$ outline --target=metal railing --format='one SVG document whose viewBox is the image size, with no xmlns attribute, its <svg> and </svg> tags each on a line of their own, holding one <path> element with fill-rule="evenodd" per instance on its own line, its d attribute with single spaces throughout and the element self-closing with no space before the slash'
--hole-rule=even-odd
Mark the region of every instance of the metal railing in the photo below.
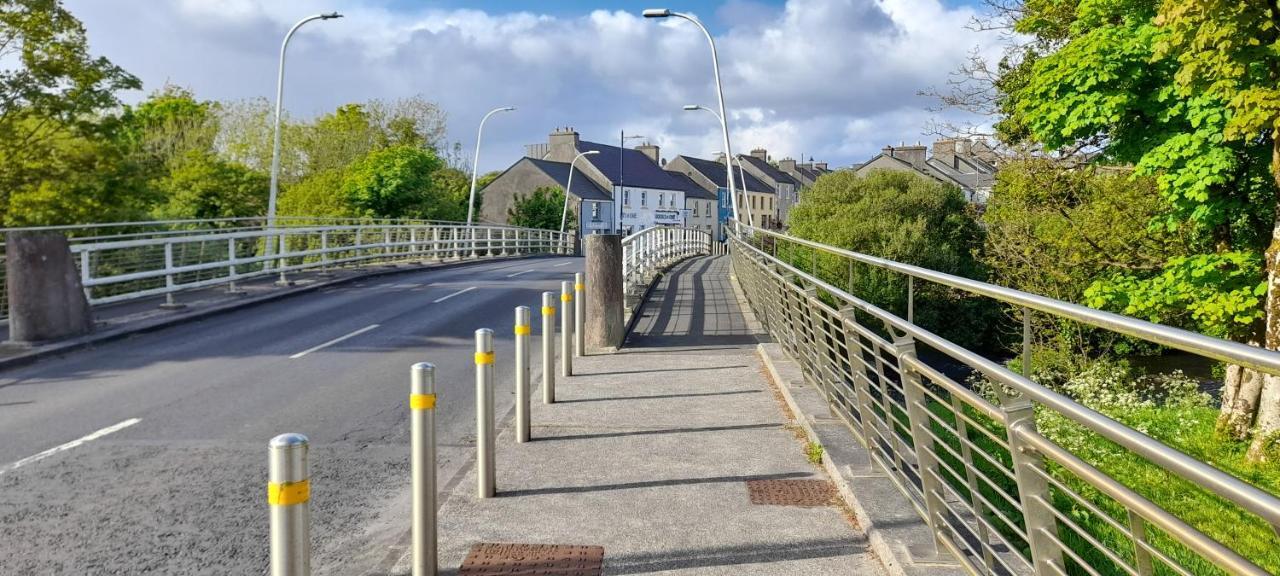
<svg viewBox="0 0 1280 576">
<path fill-rule="evenodd" d="M 675 262 L 693 256 L 713 253 L 719 246 L 710 233 L 702 229 L 667 227 L 653 227 L 622 238 L 624 288 L 629 293 L 638 287 L 646 286 L 655 274 Z"/>
<path fill-rule="evenodd" d="M 254 221 L 191 221 L 43 228 L 68 234 L 87 231 L 85 236 L 68 238 L 90 304 L 101 304 L 174 293 L 190 289 L 237 282 L 269 274 L 408 261 L 460 260 L 497 256 L 549 253 L 567 254 L 573 251 L 573 236 L 550 230 L 519 228 L 501 225 L 478 225 L 470 228 L 458 223 L 374 221 L 316 224 L 325 220 L 287 220 L 271 230 Z M 102 230 L 122 232 L 114 236 L 103 235 Z M 7 306 L 0 306 L 0 316 L 7 315 Z M 6 296 L 0 291 L 0 305 Z"/>
<path fill-rule="evenodd" d="M 899 486 L 931 528 L 941 549 L 948 550 L 973 574 L 1129 574 L 1268 574 L 1280 568 L 1280 498 L 1137 431 L 910 321 L 921 280 L 993 299 L 1021 309 L 1027 335 L 1033 311 L 1274 374 L 1280 374 L 1280 353 L 1235 343 L 759 229 L 743 228 L 752 235 L 730 238 L 733 268 L 751 308 L 768 331 L 801 367 L 807 381 L 823 392 L 832 410 L 867 448 L 875 463 Z M 907 319 L 884 310 L 834 284 L 824 272 L 848 269 L 852 286 L 855 263 L 907 276 Z M 957 380 L 916 352 L 928 350 L 993 384 L 994 400 Z M 1096 452 L 1074 452 L 1063 445 L 1064 435 L 1098 440 L 1140 474 L 1124 476 Z M 1200 510 L 1151 500 L 1151 484 L 1173 486 Z M 1210 519 L 1228 519 L 1229 533 L 1205 534 Z M 1055 421 L 1057 442 L 1036 425 L 1044 421 Z M 1023 371 L 1029 375 L 1030 338 L 1024 338 Z"/>
</svg>

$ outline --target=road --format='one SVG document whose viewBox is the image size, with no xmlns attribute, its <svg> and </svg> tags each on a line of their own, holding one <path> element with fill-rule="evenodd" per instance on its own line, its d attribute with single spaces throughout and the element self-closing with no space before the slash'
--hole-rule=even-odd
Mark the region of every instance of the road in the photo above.
<svg viewBox="0 0 1280 576">
<path fill-rule="evenodd" d="M 266 442 L 278 432 L 301 432 L 311 437 L 314 567 L 316 574 L 366 574 L 382 563 L 408 527 L 408 374 L 412 363 L 427 360 L 438 365 L 441 484 L 446 482 L 472 458 L 474 433 L 473 331 L 484 326 L 495 330 L 499 418 L 512 406 L 512 307 L 530 305 L 536 321 L 540 291 L 555 290 L 583 266 L 577 258 L 539 258 L 486 263 L 367 279 L 130 338 L 0 374 L 0 574 L 263 574 L 267 568 Z"/>
</svg>

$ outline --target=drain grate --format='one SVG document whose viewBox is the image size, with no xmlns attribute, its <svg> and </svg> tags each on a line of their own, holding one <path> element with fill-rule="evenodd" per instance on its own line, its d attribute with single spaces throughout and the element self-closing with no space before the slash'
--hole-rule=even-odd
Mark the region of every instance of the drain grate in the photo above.
<svg viewBox="0 0 1280 576">
<path fill-rule="evenodd" d="M 599 546 L 499 543 L 480 543 L 474 545 L 460 568 L 459 576 L 545 576 L 599 576 L 602 572 L 604 549 Z"/>
<path fill-rule="evenodd" d="M 835 494 L 833 485 L 828 480 L 814 480 L 796 479 L 794 480 L 750 480 L 746 482 L 751 503 L 761 505 L 803 506 L 808 507 L 826 506 L 830 504 Z"/>
</svg>

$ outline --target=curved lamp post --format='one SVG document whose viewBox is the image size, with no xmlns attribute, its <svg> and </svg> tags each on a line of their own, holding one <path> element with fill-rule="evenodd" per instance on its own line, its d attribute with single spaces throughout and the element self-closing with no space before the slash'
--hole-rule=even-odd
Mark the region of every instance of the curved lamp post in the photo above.
<svg viewBox="0 0 1280 576">
<path fill-rule="evenodd" d="M 328 20 L 344 17 L 337 12 L 318 14 L 307 17 L 299 21 L 288 31 L 281 46 L 278 69 L 278 76 L 275 111 L 274 116 L 274 131 L 267 224 L 268 233 L 267 238 L 266 253 L 269 257 L 274 251 L 274 244 L 271 240 L 270 232 L 274 229 L 276 219 L 281 141 L 281 125 L 283 89 L 287 48 L 290 40 L 296 31 L 306 23 L 316 20 Z M 281 271 L 281 282 L 285 282 L 284 273 Z M 264 265 L 270 266 L 269 259 Z"/>
<path fill-rule="evenodd" d="M 746 186 L 746 181 L 741 159 L 735 156 L 732 161 L 737 164 L 739 172 L 739 180 L 744 191 L 744 198 L 749 198 L 749 191 Z M 710 113 L 723 123 L 723 118 L 715 110 L 699 105 L 690 104 L 683 107 L 684 111 L 705 111 Z M 748 219 L 748 225 L 755 226 L 750 203 L 748 200 L 746 208 Z M 731 190 L 731 203 L 737 199 Z M 735 212 L 735 220 L 737 218 Z"/>
<path fill-rule="evenodd" d="M 570 170 L 567 184 L 565 192 L 565 198 L 560 228 L 560 232 L 563 234 L 565 230 L 567 218 L 567 214 L 569 203 L 569 198 L 576 162 L 584 156 L 600 154 L 596 149 L 578 153 L 572 161 L 570 165 Z M 581 231 L 581 222 L 579 222 L 580 228 Z"/>
<path fill-rule="evenodd" d="M 474 206 L 478 174 L 478 167 L 481 144 L 485 122 L 493 115 L 500 112 L 507 112 L 516 110 L 516 107 L 504 107 L 496 108 L 488 112 L 482 119 L 479 126 L 478 134 L 473 163 L 473 171 L 470 188 L 467 221 L 467 226 L 471 227 L 473 222 Z"/>
<path fill-rule="evenodd" d="M 707 28 L 696 18 L 691 15 L 664 9 L 645 9 L 642 14 L 646 18 L 662 18 L 675 17 L 687 20 L 696 25 L 705 35 L 710 45 L 719 107 L 719 116 L 722 132 L 723 146 L 726 158 L 726 175 L 731 197 L 734 220 L 739 220 L 735 181 L 730 159 L 734 157 L 731 151 L 722 86 L 718 64 L 718 57 L 714 40 Z"/>
</svg>

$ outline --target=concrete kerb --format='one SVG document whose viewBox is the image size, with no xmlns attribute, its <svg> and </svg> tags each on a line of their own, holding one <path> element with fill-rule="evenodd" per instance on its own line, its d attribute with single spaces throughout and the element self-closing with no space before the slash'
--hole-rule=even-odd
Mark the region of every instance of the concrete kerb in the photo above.
<svg viewBox="0 0 1280 576">
<path fill-rule="evenodd" d="M 841 498 L 853 512 L 860 526 L 866 534 L 869 546 L 890 576 L 919 576 L 924 574 L 948 576 L 965 574 L 958 563 L 925 563 L 914 560 L 910 550 L 932 550 L 934 536 L 911 504 L 886 475 L 872 464 L 868 452 L 857 441 L 841 420 L 817 416 L 828 412 L 828 404 L 819 391 L 805 384 L 799 366 L 775 343 L 762 343 L 757 345 L 757 351 L 769 375 L 809 441 L 823 447 L 822 467 L 834 483 Z M 736 277 L 730 274 L 731 284 L 749 325 L 759 325 L 748 305 Z M 858 492 L 853 490 L 856 481 Z"/>
<path fill-rule="evenodd" d="M 560 257 L 560 255 L 541 255 L 496 257 L 464 261 L 405 266 L 401 265 L 351 275 L 331 280 L 293 287 L 266 294 L 238 299 L 196 310 L 191 310 L 165 317 L 145 320 L 54 343 L 40 345 L 26 352 L 0 359 L 0 371 L 28 365 L 45 358 L 64 354 L 95 345 L 120 339 L 137 334 L 147 333 L 229 312 L 247 308 L 306 293 L 355 281 L 378 277 L 502 261 Z M 6 346 L 18 347 L 6 342 Z"/>
</svg>

